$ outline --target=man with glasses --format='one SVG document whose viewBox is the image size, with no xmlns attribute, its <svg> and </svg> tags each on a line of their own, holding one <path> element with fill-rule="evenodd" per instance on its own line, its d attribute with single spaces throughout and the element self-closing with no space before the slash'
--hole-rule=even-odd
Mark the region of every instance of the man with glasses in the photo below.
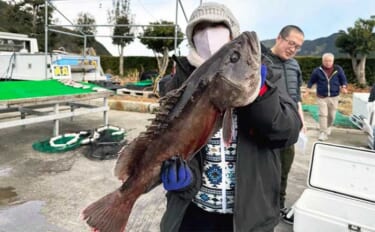
<svg viewBox="0 0 375 232">
<path fill-rule="evenodd" d="M 298 109 L 302 122 L 304 122 L 301 100 L 300 88 L 302 84 L 302 75 L 300 67 L 297 61 L 293 58 L 300 50 L 304 41 L 304 33 L 298 26 L 292 25 L 288 25 L 283 27 L 276 39 L 275 44 L 269 51 L 269 57 L 272 63 L 271 68 L 275 77 L 278 78 L 276 85 L 284 91 L 286 90 L 294 101 L 298 105 Z M 295 152 L 294 149 L 294 145 L 281 149 L 281 164 L 282 170 L 281 177 L 280 200 L 280 212 L 284 221 L 290 224 L 293 224 L 293 217 L 288 217 L 290 209 L 285 207 L 285 199 L 288 175 L 293 161 Z M 305 132 L 305 127 L 300 131 Z"/>
</svg>

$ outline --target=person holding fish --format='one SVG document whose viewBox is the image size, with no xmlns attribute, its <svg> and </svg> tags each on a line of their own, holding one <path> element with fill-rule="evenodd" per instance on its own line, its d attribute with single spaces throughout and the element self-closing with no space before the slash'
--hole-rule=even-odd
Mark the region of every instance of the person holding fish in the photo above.
<svg viewBox="0 0 375 232">
<path fill-rule="evenodd" d="M 121 186 L 85 207 L 81 213 L 81 217 L 93 231 L 110 232 L 121 232 L 125 230 L 132 209 L 137 199 L 142 195 L 162 183 L 167 192 L 167 207 L 160 224 L 160 231 L 272 231 L 279 221 L 279 199 L 281 172 L 280 149 L 296 143 L 302 124 L 296 104 L 285 89 L 279 87 L 277 83 L 281 77 L 270 68 L 271 60 L 266 52 L 262 50 L 257 34 L 251 30 L 240 33 L 238 22 L 226 6 L 211 1 L 200 5 L 192 14 L 186 29 L 186 34 L 191 50 L 187 57 L 176 59 L 177 67 L 176 72 L 171 80 L 164 82 L 167 94 L 159 100 L 160 107 L 150 125 L 128 144 L 120 149 L 113 173 L 121 182 Z"/>
<path fill-rule="evenodd" d="M 164 162 L 161 169 L 161 180 L 167 192 L 167 206 L 160 225 L 160 231 L 273 231 L 275 226 L 279 223 L 280 201 L 279 195 L 281 175 L 280 148 L 291 146 L 297 141 L 302 125 L 297 106 L 286 90 L 275 85 L 281 76 L 274 75 L 271 66 L 269 54 L 262 51 L 262 64 L 259 71 L 261 78 L 260 89 L 254 101 L 243 107 L 238 107 L 234 109 L 230 119 L 232 125 L 231 140 L 227 143 L 225 131 L 221 129 L 215 133 L 191 160 L 185 161 L 179 155 Z M 222 46 L 238 36 L 240 32 L 238 21 L 226 6 L 215 2 L 205 2 L 194 10 L 187 25 L 186 32 L 187 39 L 190 46 L 190 52 L 186 58 L 174 58 L 177 64 L 176 71 L 172 78 L 162 81 L 164 94 L 180 87 L 189 76 L 205 62 L 215 62 L 214 55 Z M 231 72 L 240 72 L 244 71 L 235 67 Z M 242 59 L 241 54 L 237 54 L 233 59 Z M 259 40 L 253 47 L 260 46 Z"/>
</svg>

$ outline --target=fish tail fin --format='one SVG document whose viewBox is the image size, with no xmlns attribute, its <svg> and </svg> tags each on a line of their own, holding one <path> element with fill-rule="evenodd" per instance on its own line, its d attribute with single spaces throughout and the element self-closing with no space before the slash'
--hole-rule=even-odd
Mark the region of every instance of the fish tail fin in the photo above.
<svg viewBox="0 0 375 232">
<path fill-rule="evenodd" d="M 107 232 L 120 232 L 124 231 L 132 208 L 134 204 L 135 200 L 130 199 L 124 200 L 123 197 L 123 193 L 117 190 L 112 192 L 86 207 L 81 213 L 82 218 L 94 231 Z"/>
</svg>

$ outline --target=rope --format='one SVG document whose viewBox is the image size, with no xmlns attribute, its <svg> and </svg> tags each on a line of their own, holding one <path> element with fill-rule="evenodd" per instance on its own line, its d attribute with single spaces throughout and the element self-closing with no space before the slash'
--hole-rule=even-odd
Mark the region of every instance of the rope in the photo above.
<svg viewBox="0 0 375 232">
<path fill-rule="evenodd" d="M 76 133 L 68 133 L 66 134 L 61 135 L 51 138 L 49 141 L 50 146 L 56 148 L 62 148 L 73 144 L 79 141 L 80 135 Z M 67 138 L 69 139 L 64 142 L 60 143 L 56 143 L 56 141 L 61 141 L 65 139 L 63 138 Z"/>
<path fill-rule="evenodd" d="M 125 129 L 115 126 L 108 125 L 106 126 L 100 127 L 92 131 L 81 131 L 77 133 L 66 133 L 43 141 L 39 141 L 33 144 L 33 148 L 38 151 L 43 152 L 51 153 L 68 151 L 76 148 L 82 145 L 91 144 L 99 144 L 103 142 L 109 142 L 113 143 L 118 142 L 124 139 L 125 133 Z"/>
</svg>

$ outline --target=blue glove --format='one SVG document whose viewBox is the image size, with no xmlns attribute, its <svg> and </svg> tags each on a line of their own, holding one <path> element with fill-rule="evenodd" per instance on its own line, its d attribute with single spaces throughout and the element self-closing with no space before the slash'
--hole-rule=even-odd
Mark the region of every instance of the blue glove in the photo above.
<svg viewBox="0 0 375 232">
<path fill-rule="evenodd" d="M 193 177 L 192 173 L 189 167 L 186 162 L 187 161 L 182 160 L 182 158 L 178 156 L 170 159 L 163 162 L 161 173 L 161 181 L 162 179 L 164 189 L 169 190 L 167 191 L 176 190 L 180 190 L 188 186 L 192 183 Z"/>
<path fill-rule="evenodd" d="M 263 64 L 261 66 L 261 88 L 262 88 L 265 82 L 267 74 L 267 66 Z"/>
</svg>

